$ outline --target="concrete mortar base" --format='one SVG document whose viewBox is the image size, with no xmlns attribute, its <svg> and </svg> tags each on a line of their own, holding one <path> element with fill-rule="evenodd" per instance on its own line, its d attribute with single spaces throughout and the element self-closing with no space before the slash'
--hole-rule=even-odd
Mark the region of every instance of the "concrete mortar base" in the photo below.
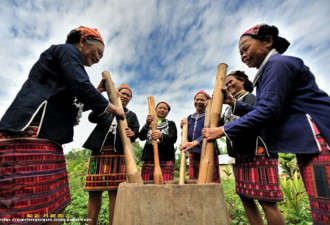
<svg viewBox="0 0 330 225">
<path fill-rule="evenodd" d="M 147 184 L 144 185 L 124 182 L 120 184 L 118 191 L 113 224 L 116 225 L 229 225 L 229 217 L 227 208 L 223 193 L 222 185 L 217 183 L 201 184 L 190 183 L 183 185 L 179 185 L 174 182 L 167 182 L 163 185 Z"/>
</svg>

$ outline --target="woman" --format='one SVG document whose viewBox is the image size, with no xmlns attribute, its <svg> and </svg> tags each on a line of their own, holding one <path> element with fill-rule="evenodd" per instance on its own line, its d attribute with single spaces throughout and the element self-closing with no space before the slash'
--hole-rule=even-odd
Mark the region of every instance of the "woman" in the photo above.
<svg viewBox="0 0 330 225">
<path fill-rule="evenodd" d="M 239 49 L 242 61 L 249 67 L 257 68 L 258 70 L 253 83 L 256 87 L 257 95 L 257 103 L 255 107 L 235 100 L 226 93 L 225 102 L 234 107 L 234 113 L 242 117 L 222 127 L 207 129 L 203 130 L 203 135 L 210 140 L 226 135 L 232 141 L 238 140 L 240 136 L 249 133 L 258 133 L 262 130 L 269 152 L 280 152 L 295 153 L 303 180 L 309 197 L 313 220 L 314 224 L 328 224 L 330 220 L 329 216 L 330 194 L 329 186 L 330 174 L 329 150 L 330 136 L 330 98 L 325 92 L 319 89 L 315 81 L 315 77 L 301 59 L 294 57 L 281 55 L 289 47 L 289 42 L 285 39 L 278 36 L 278 29 L 274 26 L 262 24 L 253 27 L 242 35 L 239 42 Z"/>
<path fill-rule="evenodd" d="M 152 140 L 157 140 L 158 143 L 159 159 L 163 177 L 163 181 L 169 181 L 174 179 L 175 161 L 175 152 L 174 145 L 177 139 L 177 131 L 176 126 L 174 122 L 166 119 L 167 116 L 171 108 L 169 104 L 165 102 L 161 101 L 156 106 L 157 126 L 157 130 L 152 132 L 150 125 L 153 120 L 152 115 L 148 115 L 146 119 L 146 123 L 140 131 L 139 138 L 146 141 L 143 151 L 142 158 L 142 168 L 141 173 L 143 181 L 148 181 L 153 180 L 154 166 L 154 158 Z"/>
<path fill-rule="evenodd" d="M 236 187 L 236 192 L 240 197 L 249 220 L 250 224 L 255 225 L 263 224 L 263 219 L 254 199 L 258 200 L 264 212 L 268 224 L 285 224 L 284 219 L 275 202 L 283 201 L 283 197 L 279 183 L 277 154 L 269 153 L 266 144 L 260 136 L 254 137 L 246 135 L 238 141 L 229 141 L 227 138 L 227 144 L 228 154 L 235 158 L 234 170 Z M 246 74 L 242 71 L 233 71 L 227 75 L 225 84 L 228 92 L 237 100 L 254 106 L 257 98 L 252 94 L 253 88 L 252 82 L 248 78 Z M 220 125 L 227 124 L 240 117 L 233 114 L 233 110 L 231 106 L 228 106 L 221 120 Z M 252 146 L 255 150 L 252 152 L 246 152 L 246 146 Z M 253 176 L 253 174 L 257 174 L 259 176 Z"/>
<path fill-rule="evenodd" d="M 92 150 L 92 155 L 89 164 L 88 173 L 86 179 L 86 184 L 84 189 L 89 192 L 89 198 L 87 210 L 88 218 L 92 220 L 88 224 L 97 224 L 98 217 L 102 203 L 102 191 L 108 191 L 109 199 L 109 224 L 112 224 L 118 187 L 119 184 L 126 181 L 125 158 L 122 144 L 116 118 L 115 119 L 111 113 L 105 113 L 103 116 L 99 117 L 92 111 L 89 116 L 90 122 L 97 123 L 95 128 L 83 146 L 88 149 Z M 133 143 L 138 136 L 139 128 L 139 123 L 136 114 L 128 109 L 127 107 L 132 97 L 132 91 L 128 84 L 123 84 L 118 89 L 124 110 L 128 125 L 125 129 L 126 131 L 126 135 Z"/>
<path fill-rule="evenodd" d="M 85 105 L 86 109 L 91 109 L 100 115 L 107 111 L 124 118 L 123 110 L 111 104 L 100 94 L 104 89 L 104 82 L 100 83 L 97 90 L 91 83 L 85 70 L 84 66 L 91 66 L 96 63 L 102 58 L 104 50 L 104 42 L 98 30 L 81 26 L 71 31 L 67 37 L 66 44 L 54 45 L 42 53 L 39 59 L 32 68 L 28 78 L 17 95 L 13 102 L 5 113 L 0 123 L 0 218 L 37 218 L 47 217 L 51 214 L 61 213 L 70 202 L 70 194 L 65 161 L 61 144 L 71 142 L 73 137 L 73 127 L 79 117 L 79 112 L 81 108 L 76 106 L 78 101 Z M 32 224 L 28 220 L 26 224 Z"/>
<path fill-rule="evenodd" d="M 196 93 L 194 97 L 194 104 L 196 112 L 188 116 L 187 120 L 188 122 L 188 142 L 183 142 L 180 146 L 180 150 L 184 152 L 189 150 L 189 180 L 197 180 L 198 178 L 200 161 L 202 142 L 203 140 L 202 133 L 201 133 L 204 126 L 205 114 L 205 109 L 207 104 L 207 100 L 211 98 L 205 91 L 201 90 Z M 213 182 L 220 183 L 219 171 L 218 151 L 216 149 L 214 159 Z M 181 122 L 181 128 L 185 124 L 183 119 Z"/>
</svg>

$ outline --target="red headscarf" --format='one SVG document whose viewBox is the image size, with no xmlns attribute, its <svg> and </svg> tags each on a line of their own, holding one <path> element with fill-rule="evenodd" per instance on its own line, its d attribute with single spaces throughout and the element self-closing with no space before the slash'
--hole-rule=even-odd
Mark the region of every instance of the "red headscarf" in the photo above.
<svg viewBox="0 0 330 225">
<path fill-rule="evenodd" d="M 156 109 L 158 105 L 162 103 L 166 104 L 168 108 L 168 112 L 169 111 L 171 110 L 171 106 L 166 102 L 165 101 L 161 101 L 157 103 L 159 104 L 156 105 Z"/>
<path fill-rule="evenodd" d="M 204 94 L 207 99 L 210 99 L 209 93 L 208 95 L 205 91 L 201 90 L 200 90 L 195 94 L 194 99 L 195 99 L 198 94 Z"/>
<path fill-rule="evenodd" d="M 248 35 L 254 38 L 259 39 L 264 37 L 267 35 L 271 35 L 273 39 L 273 47 L 281 54 L 285 52 L 289 46 L 290 44 L 286 39 L 279 36 L 279 31 L 277 27 L 276 26 L 272 26 L 265 24 L 258 24 L 249 29 L 242 34 L 241 37 Z"/>
<path fill-rule="evenodd" d="M 102 37 L 98 30 L 94 28 L 90 28 L 83 26 L 81 26 L 71 31 L 67 36 L 67 38 L 66 43 L 75 44 L 79 42 L 81 38 L 87 38 L 99 41 L 104 45 L 104 42 Z"/>
<path fill-rule="evenodd" d="M 123 84 L 118 87 L 118 91 L 123 90 L 121 89 L 126 89 L 130 91 L 131 93 L 131 98 L 132 96 L 132 91 L 129 85 L 127 84 Z"/>
<path fill-rule="evenodd" d="M 96 28 L 90 28 L 83 26 L 81 26 L 76 29 L 76 30 L 80 32 L 81 38 L 89 38 L 100 41 L 101 42 L 104 44 L 103 38 L 102 38 L 100 33 L 99 32 Z"/>
</svg>

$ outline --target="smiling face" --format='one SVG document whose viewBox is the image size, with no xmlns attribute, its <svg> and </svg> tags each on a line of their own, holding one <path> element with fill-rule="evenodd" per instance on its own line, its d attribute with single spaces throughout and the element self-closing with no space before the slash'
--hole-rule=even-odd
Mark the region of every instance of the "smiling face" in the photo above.
<svg viewBox="0 0 330 225">
<path fill-rule="evenodd" d="M 201 93 L 200 93 L 196 95 L 194 99 L 194 105 L 195 107 L 197 112 L 200 113 L 206 110 L 205 109 L 207 103 L 207 99 L 205 95 Z"/>
<path fill-rule="evenodd" d="M 130 101 L 132 96 L 130 91 L 127 89 L 122 89 L 118 92 L 120 92 L 120 96 L 122 103 L 123 106 L 126 107 Z"/>
<path fill-rule="evenodd" d="M 259 68 L 265 58 L 269 52 L 272 48 L 271 46 L 272 46 L 273 41 L 271 37 L 266 36 L 264 41 L 259 40 L 251 37 L 252 36 L 246 35 L 241 38 L 239 44 L 239 50 L 241 57 L 241 61 L 251 68 Z"/>
<path fill-rule="evenodd" d="M 226 80 L 225 85 L 228 92 L 233 96 L 240 91 L 244 89 L 244 81 L 242 81 L 233 76 L 230 75 L 226 77 Z"/>
<path fill-rule="evenodd" d="M 169 112 L 168 110 L 168 106 L 164 103 L 161 103 L 157 105 L 156 110 L 157 117 L 162 118 L 166 118 L 166 116 L 167 116 Z"/>
<path fill-rule="evenodd" d="M 83 59 L 85 67 L 86 66 L 90 67 L 94 64 L 98 63 L 103 56 L 104 50 L 104 46 L 101 42 L 94 40 L 81 39 L 78 45 L 77 46 L 78 50 L 81 52 Z"/>
</svg>

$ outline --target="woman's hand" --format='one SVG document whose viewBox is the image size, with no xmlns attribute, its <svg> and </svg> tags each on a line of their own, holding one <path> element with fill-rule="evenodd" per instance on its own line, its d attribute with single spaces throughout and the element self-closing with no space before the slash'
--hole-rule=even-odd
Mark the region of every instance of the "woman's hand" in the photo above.
<svg viewBox="0 0 330 225">
<path fill-rule="evenodd" d="M 153 120 L 153 116 L 149 114 L 148 113 L 146 120 L 146 126 L 148 126 L 148 128 Z"/>
<path fill-rule="evenodd" d="M 101 93 L 105 91 L 105 79 L 102 79 L 99 84 L 97 88 L 96 87 L 97 91 Z"/>
<path fill-rule="evenodd" d="M 126 136 L 130 138 L 133 138 L 135 136 L 133 131 L 128 127 L 125 127 Z"/>
<path fill-rule="evenodd" d="M 208 141 L 212 140 L 216 140 L 216 139 L 221 137 L 225 135 L 222 127 L 216 127 L 214 128 L 203 128 L 202 132 L 202 136 Z"/>
<path fill-rule="evenodd" d="M 226 104 L 227 104 L 233 107 L 235 104 L 236 99 L 232 97 L 232 95 L 228 92 L 226 88 L 222 88 L 222 91 L 224 96 L 223 103 Z"/>
<path fill-rule="evenodd" d="M 180 125 L 181 129 L 186 123 L 186 120 L 184 119 L 182 119 Z"/>
<path fill-rule="evenodd" d="M 119 107 L 116 106 L 110 103 L 109 104 L 107 108 L 107 111 L 111 112 L 112 114 L 121 118 L 122 119 L 126 118 L 125 117 L 125 114 L 123 108 Z"/>
<path fill-rule="evenodd" d="M 152 131 L 152 134 L 151 132 L 150 137 L 154 140 L 160 139 L 162 136 L 161 132 L 158 130 L 154 130 L 156 131 Z"/>
<path fill-rule="evenodd" d="M 199 142 L 198 141 L 194 141 L 192 142 L 182 142 L 180 146 L 180 150 L 184 152 L 193 148 L 199 145 Z"/>
</svg>

